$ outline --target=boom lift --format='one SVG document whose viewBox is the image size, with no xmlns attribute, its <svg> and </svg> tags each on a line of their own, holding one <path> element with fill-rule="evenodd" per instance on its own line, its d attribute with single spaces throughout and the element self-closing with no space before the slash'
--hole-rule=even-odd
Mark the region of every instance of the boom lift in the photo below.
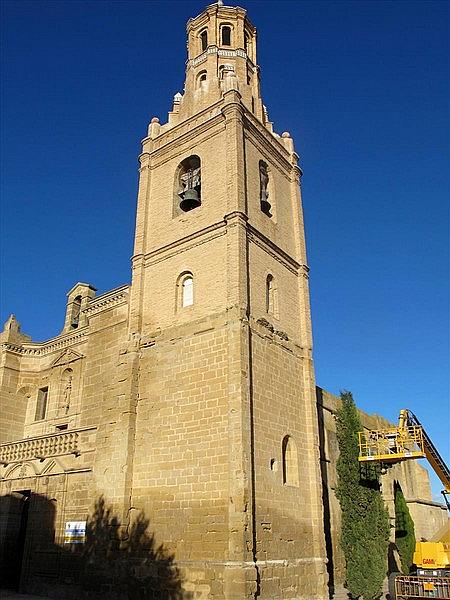
<svg viewBox="0 0 450 600">
<path fill-rule="evenodd" d="M 427 458 L 432 467 L 444 486 L 443 495 L 448 509 L 450 512 L 450 471 L 417 418 L 410 410 L 401 409 L 397 427 L 380 430 L 366 430 L 359 433 L 359 461 L 363 463 L 373 461 L 383 464 L 392 464 L 410 459 Z M 417 542 L 413 558 L 415 569 L 410 575 L 392 574 L 389 581 L 389 591 L 391 600 L 404 600 L 428 598 L 436 598 L 450 600 L 450 524 L 448 524 L 434 536 L 433 540 L 426 542 Z"/>
</svg>

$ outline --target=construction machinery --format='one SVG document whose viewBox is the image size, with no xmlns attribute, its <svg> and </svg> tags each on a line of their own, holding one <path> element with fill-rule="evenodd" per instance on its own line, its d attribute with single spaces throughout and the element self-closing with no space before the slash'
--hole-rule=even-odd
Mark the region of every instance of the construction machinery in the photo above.
<svg viewBox="0 0 450 600">
<path fill-rule="evenodd" d="M 443 495 L 448 509 L 450 512 L 450 471 L 417 418 L 411 411 L 403 408 L 400 412 L 398 426 L 380 430 L 366 430 L 359 433 L 359 459 L 361 463 L 375 462 L 388 465 L 411 459 L 426 458 L 444 486 Z M 389 579 L 389 593 L 391 600 L 412 600 L 427 598 L 434 598 L 450 600 L 450 522 L 429 541 L 417 541 L 413 558 L 413 568 L 411 573 L 407 575 L 392 573 Z"/>
</svg>

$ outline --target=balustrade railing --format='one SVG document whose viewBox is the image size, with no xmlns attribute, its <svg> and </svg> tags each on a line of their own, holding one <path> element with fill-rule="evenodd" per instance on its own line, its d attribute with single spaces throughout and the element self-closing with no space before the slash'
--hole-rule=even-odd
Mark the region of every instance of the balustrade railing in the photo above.
<svg viewBox="0 0 450 600">
<path fill-rule="evenodd" d="M 60 456 L 70 454 L 74 454 L 78 455 L 80 452 L 80 434 L 88 430 L 82 429 L 83 430 L 65 431 L 7 443 L 0 445 L 0 463 L 7 464 L 35 458 L 42 459 L 53 456 Z"/>
</svg>

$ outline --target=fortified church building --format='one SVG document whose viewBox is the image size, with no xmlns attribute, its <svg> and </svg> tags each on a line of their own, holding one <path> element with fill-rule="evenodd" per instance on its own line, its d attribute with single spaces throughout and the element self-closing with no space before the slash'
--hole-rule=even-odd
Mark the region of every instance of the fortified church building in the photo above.
<svg viewBox="0 0 450 600">
<path fill-rule="evenodd" d="M 96 504 L 103 520 L 122 542 L 144 514 L 157 557 L 179 573 L 179 591 L 137 553 L 131 573 L 140 595 L 127 595 L 113 583 L 120 569 L 113 569 L 108 598 L 283 599 L 326 600 L 343 582 L 343 564 L 338 544 L 339 512 L 333 493 L 337 449 L 333 417 L 337 400 L 315 386 L 306 254 L 300 190 L 301 171 L 291 135 L 275 133 L 262 101 L 256 51 L 256 31 L 243 9 L 216 3 L 188 22 L 188 56 L 184 95 L 177 93 L 165 124 L 153 118 L 142 146 L 131 284 L 97 296 L 93 285 L 78 282 L 69 292 L 63 332 L 46 342 L 32 342 L 11 316 L 1 334 L 0 501 L 0 536 L 3 582 L 42 592 L 59 589 L 57 597 L 83 597 L 83 544 L 70 533 L 70 523 L 90 522 Z M 423 529 L 439 526 L 443 511 L 432 502 L 424 469 L 412 464 L 393 468 L 385 497 L 392 511 L 392 477 L 401 482 L 414 516 Z"/>
</svg>

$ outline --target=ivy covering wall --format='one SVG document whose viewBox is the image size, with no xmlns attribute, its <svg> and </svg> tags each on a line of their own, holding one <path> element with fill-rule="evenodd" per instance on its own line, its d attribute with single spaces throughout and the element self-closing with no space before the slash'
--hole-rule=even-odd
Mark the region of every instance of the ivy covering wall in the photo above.
<svg viewBox="0 0 450 600">
<path fill-rule="evenodd" d="M 341 393 L 342 406 L 337 412 L 337 435 L 340 453 L 337 464 L 338 482 L 336 492 L 342 511 L 341 544 L 346 562 L 346 586 L 352 598 L 362 598 L 366 600 L 374 600 L 380 596 L 383 581 L 386 575 L 389 534 L 389 516 L 381 495 L 378 469 L 376 465 L 370 464 L 361 468 L 358 459 L 359 452 L 358 439 L 358 432 L 362 430 L 362 425 L 351 393 L 346 391 Z"/>
</svg>

